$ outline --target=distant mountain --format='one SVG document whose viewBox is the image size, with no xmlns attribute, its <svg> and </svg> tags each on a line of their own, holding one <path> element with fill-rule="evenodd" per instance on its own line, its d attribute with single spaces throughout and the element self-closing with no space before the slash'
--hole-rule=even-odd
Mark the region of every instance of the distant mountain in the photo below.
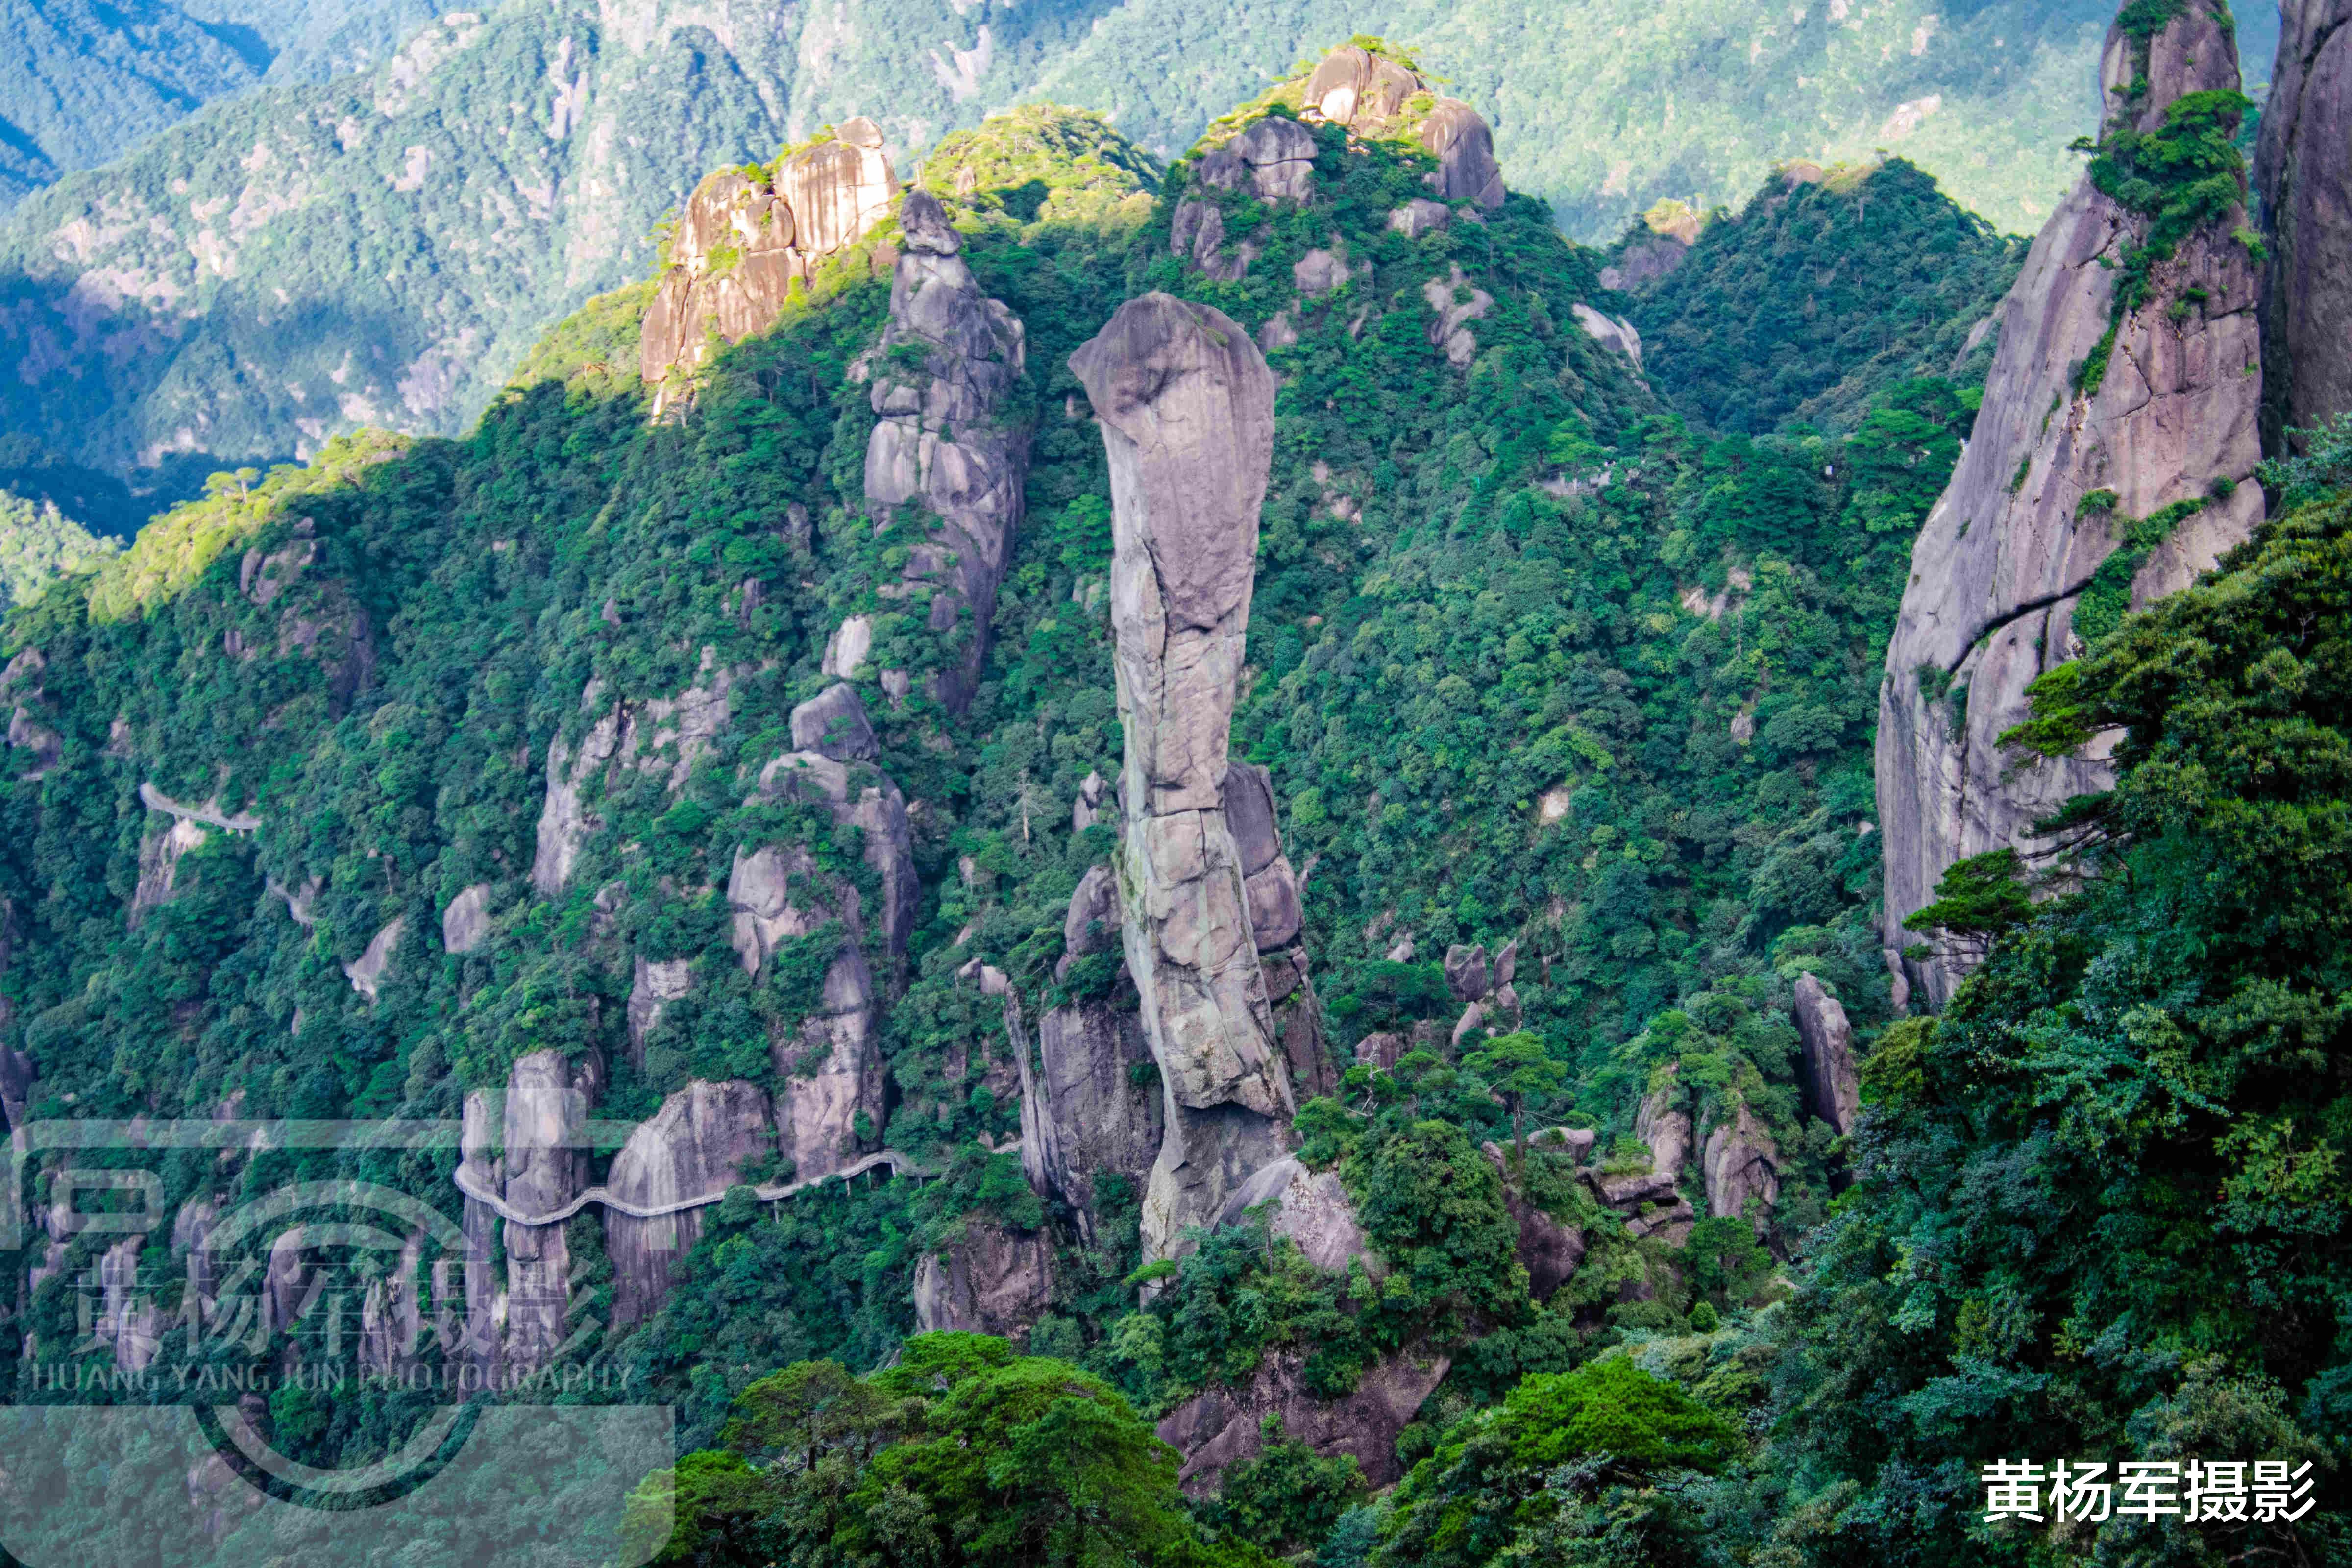
<svg viewBox="0 0 2352 1568">
<path fill-rule="evenodd" d="M 455 434 L 480 412 L 546 325 L 654 260 L 654 226 L 709 167 L 759 158 L 855 113 L 875 118 L 902 169 L 949 131 L 1039 96 L 1096 107 L 1163 157 L 1188 145 L 1212 116 L 1360 26 L 1421 41 L 1423 63 L 1494 121 L 1499 153 L 1574 236 L 1605 238 L 1664 196 L 1702 209 L 1754 186 L 1782 158 L 1864 156 L 1885 145 L 1934 174 L 1952 198 L 2004 228 L 2035 226 L 2075 174 L 2065 142 L 2096 118 L 2089 80 L 2105 0 L 1990 0 L 1949 16 L 1922 0 L 1793 5 L 1764 13 L 1731 0 L 1599 0 L 1542 9 L 1514 0 L 1444 8 L 1408 0 L 1351 14 L 1330 0 L 1283 0 L 1245 12 L 1150 0 L 876 0 L 853 10 L 655 0 L 518 0 L 497 11 L 450 13 L 366 72 L 327 82 L 266 82 L 147 141 L 121 163 L 64 178 L 0 224 L 0 428 L 33 437 L 68 461 L 138 478 L 138 489 L 178 495 L 211 468 L 314 453 L 329 437 L 362 426 Z M 386 37 L 396 9 L 359 16 L 329 0 L 270 24 L 230 0 L 204 37 L 260 39 L 241 59 L 268 76 L 323 72 Z"/>
<path fill-rule="evenodd" d="M 310 0 L 293 5 L 255 4 L 255 0 L 132 0 L 115 5 L 89 0 L 0 0 L 0 211 L 70 171 L 110 163 L 152 134 L 180 121 L 207 102 L 267 83 L 320 81 L 388 58 L 405 35 L 433 17 L 434 8 L 423 0 Z"/>
</svg>

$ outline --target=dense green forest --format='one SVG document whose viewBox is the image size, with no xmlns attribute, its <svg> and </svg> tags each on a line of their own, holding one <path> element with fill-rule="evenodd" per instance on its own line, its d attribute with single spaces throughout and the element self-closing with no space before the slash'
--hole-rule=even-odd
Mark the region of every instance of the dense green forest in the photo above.
<svg viewBox="0 0 2352 1568">
<path fill-rule="evenodd" d="M 1970 433 L 1984 353 L 1959 352 L 2019 259 L 1914 167 L 1779 178 L 1638 299 L 1517 191 L 1423 232 L 1391 224 L 1433 161 L 1408 137 L 1313 124 L 1312 195 L 1302 204 L 1203 179 L 1200 147 L 1163 168 L 1098 117 L 1034 109 L 947 139 L 923 164 L 981 287 L 1022 320 L 1027 363 L 1005 417 L 1029 432 L 1025 519 L 976 697 L 960 714 L 874 668 L 924 668 L 924 621 L 887 593 L 923 533 L 914 517 L 866 517 L 867 384 L 853 375 L 889 309 L 894 219 L 828 264 L 767 331 L 719 353 L 680 416 L 649 421 L 636 335 L 652 284 L 593 299 L 542 340 L 504 393 L 456 438 L 369 434 L 330 440 L 309 464 L 222 474 L 117 554 L 74 572 L 5 621 L 8 696 L 28 715 L 0 801 L 1 1043 L 37 1070 L 37 1117 L 398 1117 L 453 1121 L 523 1056 L 601 1060 L 597 1116 L 638 1121 L 691 1079 L 783 1089 L 829 963 L 856 942 L 888 988 L 887 1118 L 861 1146 L 904 1152 L 931 1173 L 873 1173 L 765 1203 L 746 1187 L 707 1209 L 666 1300 L 599 1352 L 677 1415 L 676 1465 L 637 1467 L 627 1520 L 635 1557 L 716 1564 L 1254 1563 L 1402 1565 L 2339 1561 L 2343 1521 L 2096 1532 L 1984 1523 L 1976 1468 L 1993 1458 L 2308 1458 L 2333 1476 L 2346 1438 L 2341 1033 L 2350 441 L 2269 475 L 2283 513 L 2215 578 L 2138 615 L 2045 684 L 2031 740 L 2061 750 L 2122 725 L 2121 780 L 2077 805 L 2078 862 L 2029 902 L 2001 865 L 1966 868 L 1987 961 L 1944 1016 L 1896 1019 L 1874 922 L 1878 857 L 1868 758 L 1885 645 L 1915 533 Z M 1033 1010 L 1117 992 L 1116 959 L 1063 963 L 1073 889 L 1110 852 L 1108 824 L 1076 825 L 1087 777 L 1118 773 L 1103 445 L 1067 360 L 1123 300 L 1152 288 L 1216 306 L 1270 349 L 1281 382 L 1234 752 L 1271 772 L 1337 1089 L 1299 1107 L 1299 1158 L 1337 1175 L 1368 1240 L 1352 1265 L 1318 1269 L 1260 1215 L 1141 1269 L 1134 1194 L 1111 1193 L 1089 1234 L 1024 1181 L 1003 1142 L 1021 1131 L 1004 1004 L 970 982 L 976 963 Z M 750 787 L 827 686 L 828 637 L 869 616 L 879 658 L 849 676 L 876 718 L 860 785 L 895 783 L 921 887 L 901 961 L 873 921 L 794 934 L 755 977 L 731 947 L 725 889 L 742 845 L 790 845 L 812 882 L 879 900 L 862 832 L 807 800 Z M 1446 1370 L 1394 1439 L 1403 1479 L 1381 1491 L 1272 1417 L 1255 1455 L 1189 1496 L 1150 1426 L 1203 1392 L 1295 1362 L 1302 1387 L 1338 1400 L 1420 1355 Z M 1562 1142 L 1531 1128 L 1591 1132 L 1601 1172 L 1647 1172 L 1646 1101 L 1708 1128 L 1736 1117 L 1776 1150 L 1769 1203 L 1683 1226 L 1600 1203 Z M 919 1258 L 984 1233 L 1044 1237 L 1052 1288 L 1019 1344 L 915 1332 Z M 601 713 L 708 693 L 723 676 L 723 721 L 586 789 L 576 864 L 552 892 L 533 887 L 555 748 L 586 746 Z M 162 1441 L 104 1453 L 93 1436 L 30 1460 L 0 1497 L 6 1540 L 131 1562 L 153 1521 L 35 1509 L 45 1477 L 103 1468 L 119 1489 L 187 1489 L 186 1457 Z M 256 1196 L 296 1179 L 363 1176 L 456 1219 L 449 1148 L 174 1157 L 172 1202 Z M 76 1318 L 112 1236 L 77 1233 L 10 1311 L 17 1399 L 70 1403 L 30 1375 L 114 1359 Z M 284 1451 L 349 1466 L 388 1452 L 431 1415 L 431 1399 L 277 1389 L 258 1416 Z M 1807 975 L 1843 1004 L 1865 1049 L 1862 1121 L 1839 1138 L 1801 1110 L 1791 994 Z M 1456 1040 L 1450 948 L 1517 944 L 1514 1027 Z M 600 1220 L 565 1225 L 573 1316 L 611 1322 L 622 1287 Z M 333 1515 L 230 1519 L 211 1538 L 256 1562 L 319 1552 Z M 244 1348 L 165 1335 L 152 1362 L 168 1404 Z M 1584 1244 L 1555 1289 L 1522 1259 L 1528 1215 L 1576 1226 Z M 610 1477 L 586 1445 L 550 1463 L 544 1494 L 585 1514 Z M 1652 374 L 1580 325 L 1577 306 L 1635 313 Z M 255 1354 L 325 1354 L 320 1317 L 261 1324 Z M 630 998 L 646 962 L 695 977 L 640 1029 Z M 1211 133 L 1296 115 L 1291 78 Z M 1216 209 L 1223 247 L 1173 243 L 1181 204 Z M 486 888 L 478 940 L 446 942 L 452 900 Z M 131 1250 L 175 1282 L 184 1244 Z M 1869 289 L 1858 262 L 1899 268 L 1904 290 Z"/>
</svg>

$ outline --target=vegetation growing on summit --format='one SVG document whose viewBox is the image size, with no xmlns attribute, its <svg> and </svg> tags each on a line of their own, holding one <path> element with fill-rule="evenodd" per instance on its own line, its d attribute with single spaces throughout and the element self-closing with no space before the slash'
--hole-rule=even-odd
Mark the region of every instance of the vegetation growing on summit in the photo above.
<svg viewBox="0 0 2352 1568">
<path fill-rule="evenodd" d="M 1799 421 L 1834 430 L 1853 429 L 1890 380 L 1925 374 L 1981 381 L 1995 345 L 1988 322 L 2022 263 L 2026 245 L 1956 205 L 1928 173 L 1898 156 L 1873 165 L 1773 174 L 1737 215 L 1717 212 L 1673 273 L 1629 299 L 1625 310 L 1642 333 L 1652 382 L 1688 416 L 1717 431 L 1760 433 Z"/>
</svg>

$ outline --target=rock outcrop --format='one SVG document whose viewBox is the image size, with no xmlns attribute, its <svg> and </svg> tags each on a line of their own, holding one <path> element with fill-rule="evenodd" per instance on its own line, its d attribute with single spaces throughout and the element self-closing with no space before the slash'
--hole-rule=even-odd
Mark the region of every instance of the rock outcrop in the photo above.
<svg viewBox="0 0 2352 1568">
<path fill-rule="evenodd" d="M 550 740 L 546 763 L 546 790 L 536 834 L 531 877 L 534 889 L 546 899 L 558 896 L 568 882 L 586 842 L 603 822 L 585 804 L 586 786 L 601 773 L 608 788 L 615 773 L 630 770 L 664 778 L 670 791 L 679 790 L 730 717 L 732 673 L 718 666 L 712 649 L 704 647 L 697 682 L 673 697 L 614 702 L 606 710 L 603 681 L 592 679 L 583 689 L 581 711 L 600 713 L 573 747 L 560 732 Z"/>
<path fill-rule="evenodd" d="M 12 1131 L 26 1124 L 37 1078 L 30 1054 L 0 1045 L 0 1112 L 5 1112 L 8 1127 Z"/>
<path fill-rule="evenodd" d="M 1702 1154 L 1702 1169 L 1709 1214 L 1717 1217 L 1733 1217 L 1748 1214 L 1751 1199 L 1760 1205 L 1752 1218 L 1759 1236 L 1769 1227 L 1769 1212 L 1779 1198 L 1778 1150 L 1767 1129 L 1744 1102 L 1731 1115 L 1709 1130 Z"/>
<path fill-rule="evenodd" d="M 1510 1158 L 1500 1145 L 1488 1142 L 1482 1150 L 1503 1180 L 1503 1196 L 1507 1211 L 1518 1231 L 1517 1257 L 1528 1272 L 1530 1296 L 1544 1302 L 1575 1274 L 1588 1248 L 1584 1231 L 1562 1221 L 1533 1202 L 1512 1178 Z M 1566 1141 L 1557 1136 L 1570 1130 L 1556 1129 L 1529 1142 L 1529 1158 L 1539 1158 L 1544 1149 L 1566 1149 L 1574 1159 L 1591 1148 L 1592 1134 L 1586 1132 L 1580 1142 Z"/>
<path fill-rule="evenodd" d="M 1069 1204 L 1081 1240 L 1094 1242 L 1103 1179 L 1116 1173 L 1135 1194 L 1145 1191 L 1161 1146 L 1165 1115 L 1150 1053 L 1130 993 L 1123 997 L 1076 1002 L 1047 1011 L 1039 1022 L 1037 1068 L 1024 1088 L 1023 1126 L 1024 1163 L 1033 1177 Z"/>
<path fill-rule="evenodd" d="M 2352 0 L 2284 0 L 2278 53 L 2258 132 L 2254 175 L 2265 215 L 2270 256 L 2263 304 L 2263 348 L 2265 446 L 2276 451 L 2289 428 L 2310 428 L 2352 407 L 2352 356 L 2346 353 L 2347 332 L 2352 329 Z"/>
<path fill-rule="evenodd" d="M 1308 78 L 1304 95 L 1307 107 L 1329 121 L 1353 128 L 1360 119 L 1367 126 L 1389 124 L 1403 117 L 1412 98 L 1426 89 L 1421 78 L 1407 67 L 1351 45 L 1330 50 Z"/>
<path fill-rule="evenodd" d="M 1801 974 L 1795 984 L 1792 1014 L 1801 1042 L 1800 1081 L 1805 1110 L 1842 1135 L 1852 1131 L 1859 1111 L 1858 1072 L 1853 1047 L 1853 1031 L 1843 1007 L 1811 973 Z"/>
<path fill-rule="evenodd" d="M 767 1092 L 740 1079 L 713 1083 L 697 1079 L 667 1097 L 656 1115 L 637 1126 L 614 1158 L 605 1185 L 614 1197 L 640 1207 L 651 1208 L 740 1183 L 746 1165 L 777 1152 L 777 1133 Z M 667 1297 L 674 1268 L 702 1235 L 702 1210 L 691 1208 L 644 1219 L 607 1209 L 604 1217 L 606 1248 L 614 1270 L 614 1327 L 622 1327 L 650 1315 Z"/>
<path fill-rule="evenodd" d="M 1352 1393 L 1334 1402 L 1318 1399 L 1305 1384 L 1303 1356 L 1294 1349 L 1267 1351 L 1247 1384 L 1238 1388 L 1212 1387 L 1160 1421 L 1157 1434 L 1183 1456 L 1179 1480 L 1189 1496 L 1204 1496 L 1214 1492 L 1227 1467 L 1256 1455 L 1263 1447 L 1262 1424 L 1267 1415 L 1279 1416 L 1285 1437 L 1304 1443 L 1322 1457 L 1353 1454 L 1370 1485 L 1383 1488 L 1401 1478 L 1403 1468 L 1396 1454 L 1396 1438 L 1450 1369 L 1449 1356 L 1401 1352 L 1367 1370 Z"/>
<path fill-rule="evenodd" d="M 491 886 L 484 883 L 468 886 L 456 895 L 442 912 L 443 946 L 446 952 L 460 954 L 473 951 L 488 937 L 489 926 L 488 908 Z"/>
<path fill-rule="evenodd" d="M 2135 606 L 2186 585 L 2258 520 L 2263 501 L 2249 477 L 2258 458 L 2256 280 L 2235 210 L 2188 237 L 2153 270 L 2146 298 L 2123 320 L 2113 320 L 2119 264 L 2147 222 L 2099 192 L 2085 176 L 2042 229 L 2000 313 L 2000 343 L 1971 439 L 1915 543 L 1911 576 L 1887 655 L 1877 731 L 1876 783 L 1884 840 L 1885 940 L 1894 951 L 1914 941 L 1900 922 L 1928 902 L 1943 871 L 1958 859 L 2010 846 L 2035 849 L 2032 826 L 2073 795 L 2102 789 L 2112 780 L 2104 742 L 2070 760 L 2038 760 L 1997 743 L 2028 712 L 2025 688 L 2046 670 L 2074 657 L 2076 604 L 2118 550 L 2131 551 L 2105 571 Z M 2101 76 L 2112 113 L 2152 129 L 2182 93 L 2239 86 L 2231 27 L 2199 0 L 2154 36 L 2143 64 L 2134 39 L 2110 29 Z M 1958 977 L 1948 961 L 1907 962 L 1913 992 L 1940 1005 Z M 2129 541 L 2128 530 L 2163 512 L 2171 523 L 2161 541 Z M 2201 501 L 2184 518 L 2166 509 Z"/>
<path fill-rule="evenodd" d="M 928 1253 L 919 1261 L 913 1291 L 919 1331 L 965 1331 L 1023 1339 L 1051 1304 L 1053 1286 L 1053 1244 L 1045 1232 L 1022 1232 L 997 1224 L 967 1221 L 964 1236 L 938 1253 Z"/>
<path fill-rule="evenodd" d="M 1293 1241 L 1308 1262 L 1325 1270 L 1345 1270 L 1351 1260 L 1370 1256 L 1370 1245 L 1358 1220 L 1353 1205 L 1335 1170 L 1310 1171 L 1295 1157 L 1285 1157 L 1262 1167 L 1231 1194 L 1216 1221 L 1221 1226 L 1242 1223 L 1252 1210 L 1266 1205 L 1275 1205 L 1266 1218 L 1270 1236 Z"/>
<path fill-rule="evenodd" d="M 1502 206 L 1506 193 L 1489 125 L 1473 108 L 1454 99 L 1440 99 L 1428 115 L 1420 134 L 1423 144 L 1440 162 L 1430 181 L 1439 199 L 1448 203 L 1468 202 L 1489 211 Z"/>
<path fill-rule="evenodd" d="M 1169 1257 L 1185 1227 L 1213 1218 L 1243 1178 L 1284 1152 L 1294 1101 L 1269 1006 L 1250 916 L 1243 857 L 1225 812 L 1229 735 L 1253 588 L 1259 520 L 1272 456 L 1274 378 L 1250 336 L 1223 313 L 1157 292 L 1129 301 L 1069 362 L 1093 405 L 1108 451 L 1115 510 L 1111 601 L 1118 701 L 1124 734 L 1119 879 L 1123 949 L 1167 1101 L 1163 1143 L 1143 1203 L 1145 1257 Z"/>
<path fill-rule="evenodd" d="M 572 1061 L 552 1049 L 529 1053 L 513 1063 L 503 1095 L 477 1090 L 466 1097 L 462 1154 L 477 1182 L 525 1215 L 555 1214 L 586 1187 L 589 1172 L 585 1123 L 604 1080 L 604 1062 L 593 1053 Z M 478 1363 L 529 1367 L 542 1364 L 567 1336 L 572 1268 L 564 1226 L 500 1220 L 488 1206 L 469 1196 L 466 1201 L 467 1326 L 466 1349 Z M 502 1289 L 489 1279 L 490 1228 L 500 1225 L 507 1267 Z M 499 1154 L 489 1157 L 494 1139 Z"/>
<path fill-rule="evenodd" d="M 782 947 L 835 929 L 836 944 L 827 965 L 816 1010 L 772 1040 L 772 1058 L 781 1084 L 775 1108 L 782 1151 L 799 1179 L 816 1178 L 840 1168 L 879 1132 L 886 1110 L 879 1041 L 881 1013 L 911 931 L 918 892 L 906 807 L 898 788 L 870 765 L 845 763 L 814 752 L 794 752 L 768 763 L 747 803 L 792 801 L 826 810 L 835 821 L 862 829 L 865 858 L 880 883 L 880 909 L 869 910 L 856 885 L 824 869 L 805 844 L 781 842 L 737 847 L 727 888 L 734 948 L 747 973 L 756 975 Z M 890 973 L 877 976 L 866 952 L 869 928 L 876 925 Z"/>
<path fill-rule="evenodd" d="M 824 260 L 857 242 L 885 216 L 898 189 L 877 125 L 862 116 L 844 122 L 834 138 L 790 156 L 776 168 L 772 185 L 754 173 L 732 169 L 706 178 L 689 198 L 671 238 L 667 264 L 645 317 L 640 345 L 640 378 L 655 390 L 656 415 L 679 403 L 707 355 L 712 332 L 731 345 L 775 322 L 796 279 L 806 280 Z"/>
<path fill-rule="evenodd" d="M 1634 1135 L 1651 1150 L 1653 1171 L 1673 1179 L 1678 1178 L 1691 1153 L 1694 1139 L 1693 1121 L 1682 1105 L 1682 1092 L 1676 1071 L 1669 1068 L 1638 1109 Z"/>
<path fill-rule="evenodd" d="M 961 253 L 961 242 L 940 203 L 927 192 L 913 189 L 900 205 L 905 247 L 895 266 L 889 318 L 877 346 L 851 373 L 869 380 L 871 406 L 878 417 L 866 452 L 864 486 L 868 510 L 878 524 L 912 505 L 933 521 L 925 542 L 912 549 L 899 581 L 878 590 L 887 598 L 911 601 L 926 614 L 930 633 L 963 638 L 957 658 L 936 677 L 933 696 L 952 712 L 970 702 L 986 651 L 998 587 L 1022 513 L 1029 443 L 1027 428 L 1008 417 L 1008 402 L 1026 365 L 1024 325 L 1003 302 L 984 296 Z"/>
<path fill-rule="evenodd" d="M 1328 53 L 1307 79 L 1302 96 L 1307 114 L 1346 126 L 1358 134 L 1383 134 L 1409 129 L 1439 163 L 1430 177 L 1431 187 L 1443 203 L 1470 203 L 1486 211 L 1500 207 L 1506 196 L 1491 128 L 1474 108 L 1457 100 L 1434 96 L 1429 83 L 1411 68 L 1350 45 Z"/>
</svg>

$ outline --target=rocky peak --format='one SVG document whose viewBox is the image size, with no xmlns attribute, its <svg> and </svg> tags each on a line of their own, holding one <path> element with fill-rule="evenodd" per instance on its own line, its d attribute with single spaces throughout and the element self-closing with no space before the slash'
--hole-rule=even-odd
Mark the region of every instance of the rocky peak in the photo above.
<svg viewBox="0 0 2352 1568">
<path fill-rule="evenodd" d="M 1310 75 L 1305 89 L 1306 105 L 1327 120 L 1352 128 L 1360 119 L 1368 124 L 1386 123 L 1402 118 L 1411 99 L 1427 89 L 1420 75 L 1404 66 L 1357 46 L 1343 46 L 1329 52 Z"/>
<path fill-rule="evenodd" d="M 2073 795 L 2105 789 L 2112 779 L 2101 742 L 2085 757 L 2022 761 L 1997 738 L 2027 716 L 2030 682 L 2076 655 L 2076 613 L 2089 592 L 2105 617 L 2180 588 L 2246 534 L 2263 510 L 2259 487 L 2246 482 L 2258 458 L 2256 279 L 2236 209 L 2190 236 L 2149 270 L 2145 296 L 2117 317 L 2117 287 L 2149 220 L 2101 192 L 2086 174 L 2042 231 L 2000 313 L 2000 343 L 1970 442 L 1915 544 L 1911 576 L 1887 655 L 1877 738 L 1877 790 L 1884 827 L 1885 935 L 1891 954 L 1913 941 L 1900 921 L 1928 902 L 1944 870 L 1958 859 L 2010 846 L 2034 850 L 2032 826 Z M 2118 27 L 2110 29 L 2101 75 L 2117 113 L 2146 128 L 2185 93 L 2239 86 L 2231 30 L 2207 0 L 2194 0 L 2143 46 Z M 1945 962 L 1906 962 L 1913 988 L 1940 1003 L 1957 978 Z"/>
<path fill-rule="evenodd" d="M 2278 447 L 2287 428 L 2309 428 L 2352 406 L 2352 360 L 2343 353 L 2346 329 L 2352 319 L 2352 0 L 2285 0 L 2271 91 L 2262 111 L 2254 175 L 2267 221 L 2270 256 L 2263 308 L 2264 432 L 2266 447 Z"/>
<path fill-rule="evenodd" d="M 871 379 L 870 403 L 878 418 L 869 439 L 863 482 L 869 513 L 881 524 L 910 506 L 935 522 L 923 543 L 913 548 L 899 581 L 881 588 L 886 597 L 928 603 L 928 626 L 933 635 L 950 635 L 969 621 L 970 638 L 959 660 L 937 677 L 933 694 L 950 711 L 961 711 L 973 693 L 988 645 L 996 594 L 1023 510 L 1030 434 L 1007 416 L 1013 391 L 1025 368 L 1024 324 L 1003 302 L 984 296 L 961 254 L 961 243 L 940 200 L 916 189 L 901 204 L 900 221 L 908 241 L 895 264 L 889 318 L 876 347 L 852 373 Z"/>
<path fill-rule="evenodd" d="M 640 377 L 655 390 L 656 415 L 679 404 L 693 372 L 705 361 L 712 331 L 730 345 L 768 328 L 779 318 L 795 279 L 805 283 L 823 261 L 858 242 L 886 216 L 899 189 L 877 126 L 860 116 L 843 124 L 832 138 L 782 159 L 772 174 L 732 169 L 708 176 L 688 198 L 673 231 L 668 260 L 645 316 L 640 342 Z"/>
<path fill-rule="evenodd" d="M 1162 1077 L 1167 1124 L 1144 1204 L 1145 1256 L 1168 1257 L 1187 1226 L 1213 1219 L 1242 1178 L 1283 1153 L 1293 1104 L 1249 917 L 1243 854 L 1227 818 L 1228 742 L 1254 580 L 1259 519 L 1272 458 L 1274 377 L 1249 335 L 1220 311 L 1155 292 L 1129 301 L 1069 362 L 1093 405 L 1108 453 L 1115 509 L 1111 595 L 1118 701 L 1125 738 L 1119 881 L 1124 949 L 1146 1038 Z"/>
<path fill-rule="evenodd" d="M 1468 202 L 1488 210 L 1501 206 L 1505 195 L 1490 125 L 1473 107 L 1458 100 L 1433 96 L 1430 84 L 1418 72 L 1396 61 L 1351 44 L 1329 52 L 1308 78 L 1302 94 L 1307 113 L 1345 126 L 1357 134 L 1386 134 L 1408 131 L 1440 162 L 1430 181 L 1439 199 L 1446 203 Z"/>
</svg>

